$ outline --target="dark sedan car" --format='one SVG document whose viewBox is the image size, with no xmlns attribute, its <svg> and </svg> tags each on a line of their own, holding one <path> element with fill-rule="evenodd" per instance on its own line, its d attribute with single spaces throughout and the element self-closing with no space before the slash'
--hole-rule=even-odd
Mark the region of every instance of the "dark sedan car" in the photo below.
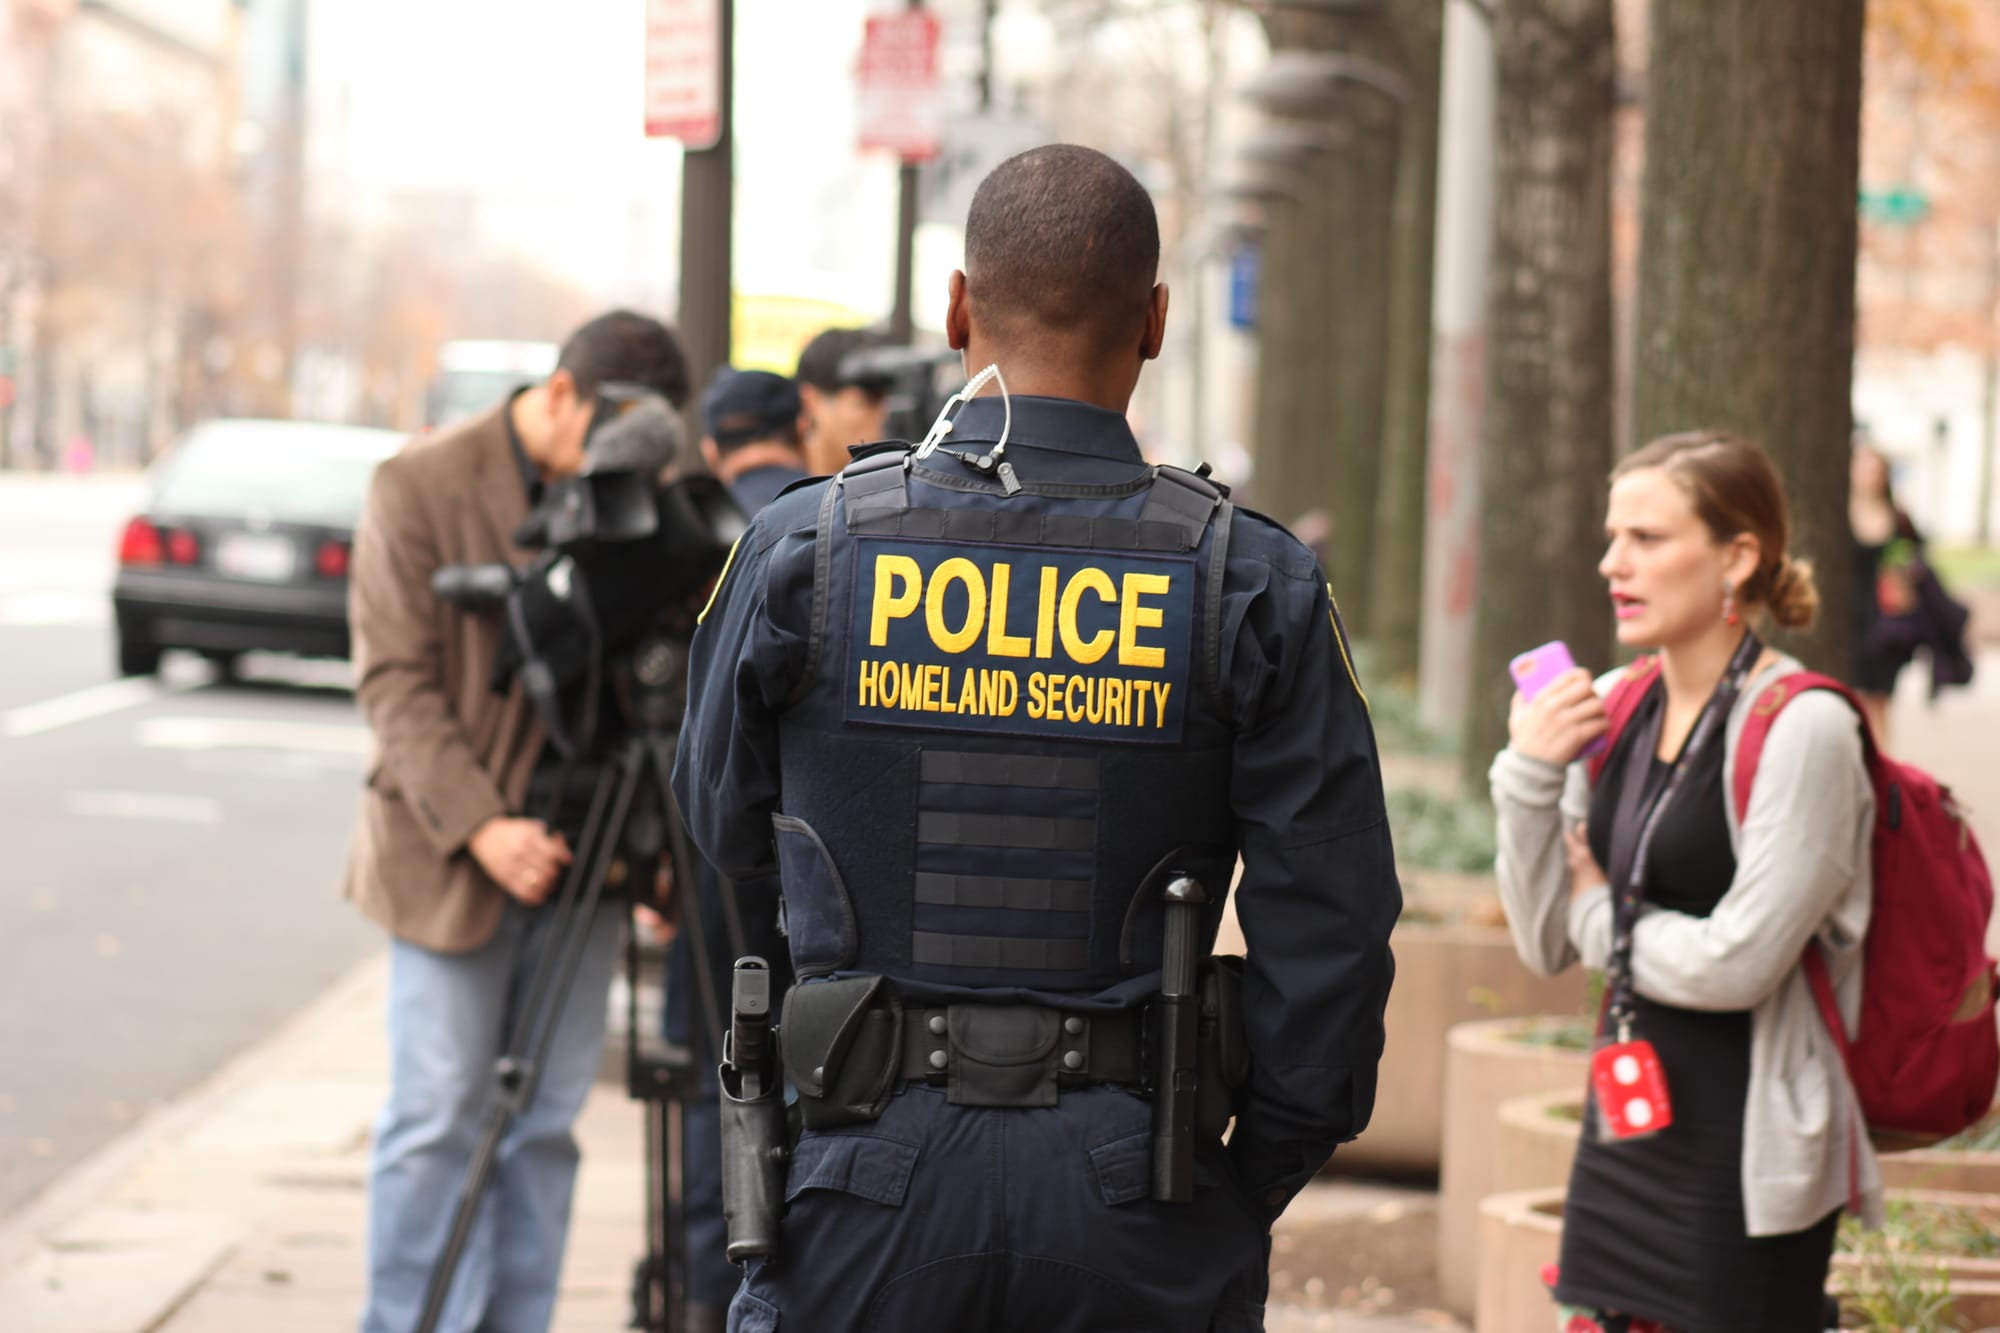
<svg viewBox="0 0 2000 1333">
<path fill-rule="evenodd" d="M 350 652 L 344 600 L 353 533 L 374 467 L 405 439 L 393 431 L 294 421 L 220 420 L 196 428 L 153 468 L 146 508 L 124 528 L 113 590 L 119 672 L 127 676 L 153 673 L 166 649 L 187 649 L 206 655 L 227 672 L 244 651 L 263 650 L 342 658 Z"/>
</svg>

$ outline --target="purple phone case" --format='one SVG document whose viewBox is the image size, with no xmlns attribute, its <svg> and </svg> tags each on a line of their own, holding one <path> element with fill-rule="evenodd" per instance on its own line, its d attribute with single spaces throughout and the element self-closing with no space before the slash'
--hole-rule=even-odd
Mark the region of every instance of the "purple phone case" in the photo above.
<svg viewBox="0 0 2000 1333">
<path fill-rule="evenodd" d="M 1509 666 L 1510 677 L 1524 699 L 1531 699 L 1552 680 L 1575 667 L 1574 659 L 1566 644 L 1560 641 L 1551 641 L 1521 654 L 1511 660 Z M 1607 738 L 1600 736 L 1578 752 L 1581 758 L 1594 757 L 1604 749 Z"/>
</svg>

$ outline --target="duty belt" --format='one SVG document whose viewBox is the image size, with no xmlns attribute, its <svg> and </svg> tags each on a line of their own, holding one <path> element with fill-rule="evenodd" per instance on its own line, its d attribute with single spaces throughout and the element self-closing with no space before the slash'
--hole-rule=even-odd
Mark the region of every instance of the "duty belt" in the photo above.
<svg viewBox="0 0 2000 1333">
<path fill-rule="evenodd" d="M 942 1086 L 955 1084 L 977 1097 L 979 1084 L 997 1081 L 1003 1085 L 1035 1083 L 1071 1087 L 1100 1083 L 1139 1085 L 1145 1083 L 1144 1011 L 1140 1008 L 1091 1012 L 1065 1011 L 1041 1006 L 964 1003 L 904 1010 L 898 1077 Z M 1001 1105 L 1019 1104 L 1008 1092 L 995 1088 Z M 973 1066 L 980 1070 L 978 1079 L 966 1078 Z"/>
</svg>

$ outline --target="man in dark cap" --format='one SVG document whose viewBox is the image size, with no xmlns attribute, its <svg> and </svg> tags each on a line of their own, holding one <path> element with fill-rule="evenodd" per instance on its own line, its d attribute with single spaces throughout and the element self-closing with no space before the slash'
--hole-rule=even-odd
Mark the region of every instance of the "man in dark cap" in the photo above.
<svg viewBox="0 0 2000 1333">
<path fill-rule="evenodd" d="M 746 513 L 754 515 L 788 486 L 808 476 L 802 444 L 803 405 L 798 387 L 792 379 L 766 371 L 724 367 L 715 375 L 700 401 L 704 433 L 701 447 L 705 460 Z"/>
<path fill-rule="evenodd" d="M 946 315 L 947 336 L 981 390 L 926 446 L 866 450 L 836 478 L 795 488 L 763 511 L 740 541 L 692 644 L 689 710 L 673 783 L 696 840 L 727 874 L 782 873 L 788 948 L 799 978 L 784 1006 L 780 1047 L 802 1129 L 783 1167 L 770 1151 L 731 1158 L 782 1173 L 783 1219 L 774 1250 L 748 1261 L 731 1329 L 1238 1332 L 1263 1328 L 1271 1221 L 1371 1113 L 1400 899 L 1369 717 L 1325 576 L 1299 541 L 1198 473 L 1146 465 L 1124 415 L 1144 364 L 1159 354 L 1168 314 L 1154 207 L 1137 179 L 1102 153 L 1055 144 L 1007 160 L 977 190 Z M 1234 876 L 1247 958 L 1209 957 Z"/>
</svg>

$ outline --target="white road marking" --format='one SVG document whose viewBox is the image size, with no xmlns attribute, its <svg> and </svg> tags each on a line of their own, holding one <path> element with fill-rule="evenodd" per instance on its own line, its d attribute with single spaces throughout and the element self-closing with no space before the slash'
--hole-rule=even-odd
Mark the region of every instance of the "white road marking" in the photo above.
<svg viewBox="0 0 2000 1333">
<path fill-rule="evenodd" d="M 139 744 L 148 748 L 206 751 L 232 747 L 286 750 L 328 754 L 366 756 L 371 753 L 372 738 L 367 728 L 359 725 L 314 723 L 189 716 L 165 716 L 143 719 L 137 730 Z"/>
<path fill-rule="evenodd" d="M 102 684 L 0 714 L 0 736 L 18 738 L 45 733 L 58 728 L 142 705 L 160 698 L 192 689 L 207 682 L 200 678 L 166 681 L 150 678 L 129 678 Z"/>
<path fill-rule="evenodd" d="M 222 823 L 222 804 L 213 798 L 172 793 L 120 791 L 74 791 L 66 794 L 65 805 L 69 813 L 91 817 L 194 823 L 212 825 Z"/>
<path fill-rule="evenodd" d="M 0 627 L 98 626 L 111 623 L 111 612 L 108 600 L 101 592 L 92 593 L 45 590 L 0 596 Z"/>
</svg>

